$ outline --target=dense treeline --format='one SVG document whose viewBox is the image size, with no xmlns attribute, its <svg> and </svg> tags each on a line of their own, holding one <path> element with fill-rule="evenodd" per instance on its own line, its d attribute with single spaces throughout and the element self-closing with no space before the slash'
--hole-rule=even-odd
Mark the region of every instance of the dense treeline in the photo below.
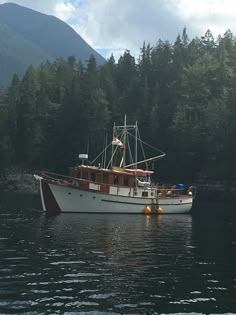
<svg viewBox="0 0 236 315">
<path fill-rule="evenodd" d="M 234 166 L 236 127 L 236 39 L 230 31 L 215 40 L 209 30 L 203 37 L 189 40 L 184 28 L 182 35 L 177 37 L 175 43 L 159 40 L 154 47 L 144 43 L 137 61 L 127 50 L 116 63 L 112 55 L 105 65 L 98 67 L 92 55 L 85 66 L 72 57 L 67 60 L 59 59 L 52 63 L 43 64 L 37 70 L 30 66 L 22 79 L 14 76 L 8 89 L 0 94 L 0 168 L 12 166 L 39 168 L 60 168 L 76 163 L 78 154 L 89 150 L 90 156 L 94 156 L 101 150 L 105 132 L 112 129 L 113 122 L 121 123 L 126 112 L 130 124 L 137 120 L 144 140 L 166 152 L 168 156 L 155 165 L 162 179 L 176 178 L 184 180 L 204 177 L 222 179 L 236 179 L 236 170 Z"/>
</svg>

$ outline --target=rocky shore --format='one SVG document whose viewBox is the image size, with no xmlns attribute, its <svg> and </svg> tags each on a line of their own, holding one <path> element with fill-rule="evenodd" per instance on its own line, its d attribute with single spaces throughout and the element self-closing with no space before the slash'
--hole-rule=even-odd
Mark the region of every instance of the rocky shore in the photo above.
<svg viewBox="0 0 236 315">
<path fill-rule="evenodd" d="M 31 193 L 35 194 L 39 192 L 39 186 L 33 175 L 33 173 L 25 172 L 18 173 L 12 172 L 7 173 L 5 172 L 4 174 L 0 175 L 0 191 L 3 192 L 5 191 L 10 192 L 8 191 L 23 193 Z"/>
<path fill-rule="evenodd" d="M 221 201 L 235 201 L 236 199 L 236 181 L 223 180 L 205 180 L 201 179 L 203 180 L 199 180 L 194 184 L 197 188 L 197 198 L 202 200 Z"/>
</svg>

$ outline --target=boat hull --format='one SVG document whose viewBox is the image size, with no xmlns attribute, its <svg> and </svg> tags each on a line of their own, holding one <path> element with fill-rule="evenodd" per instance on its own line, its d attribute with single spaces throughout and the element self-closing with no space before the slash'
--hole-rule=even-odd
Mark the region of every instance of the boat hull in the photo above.
<svg viewBox="0 0 236 315">
<path fill-rule="evenodd" d="M 171 197 L 162 198 L 161 196 L 159 199 L 159 208 L 161 208 L 163 213 L 168 214 L 180 214 L 189 213 L 192 207 L 193 200 L 192 196 L 188 196 L 184 195 L 183 196 Z"/>
<path fill-rule="evenodd" d="M 89 191 L 83 190 L 77 187 L 69 187 L 45 180 L 40 177 L 40 190 L 42 206 L 44 211 L 51 215 L 57 214 L 61 212 L 80 213 L 109 213 L 143 214 L 146 207 L 150 207 L 152 213 L 158 214 L 173 213 L 187 213 L 191 210 L 192 204 L 192 196 L 176 196 L 172 198 L 170 197 L 155 199 L 157 198 L 147 198 L 123 196 L 115 195 L 93 191 Z"/>
</svg>

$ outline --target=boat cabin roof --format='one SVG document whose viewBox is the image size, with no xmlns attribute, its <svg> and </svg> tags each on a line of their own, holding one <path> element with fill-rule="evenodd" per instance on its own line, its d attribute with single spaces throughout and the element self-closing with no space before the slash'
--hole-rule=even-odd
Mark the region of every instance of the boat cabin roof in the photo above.
<svg viewBox="0 0 236 315">
<path fill-rule="evenodd" d="M 154 173 L 154 171 L 145 170 L 139 169 L 125 169 L 125 171 L 131 173 L 139 175 L 149 175 Z"/>
<path fill-rule="evenodd" d="M 111 169 L 107 169 L 96 167 L 97 166 L 79 165 L 81 166 L 74 167 L 71 169 L 78 170 L 87 170 L 91 172 L 98 172 L 113 173 L 111 174 L 118 173 L 125 175 L 124 174 L 129 176 L 142 175 L 150 175 L 154 173 L 154 171 L 139 169 L 126 169 L 118 167 L 114 167 Z"/>
</svg>

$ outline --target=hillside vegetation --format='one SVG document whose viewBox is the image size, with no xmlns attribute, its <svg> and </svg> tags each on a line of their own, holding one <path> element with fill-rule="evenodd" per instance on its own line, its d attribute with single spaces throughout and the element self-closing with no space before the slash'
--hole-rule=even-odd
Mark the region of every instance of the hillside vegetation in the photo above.
<svg viewBox="0 0 236 315">
<path fill-rule="evenodd" d="M 148 44 L 144 44 L 137 62 L 128 50 L 119 59 L 117 63 L 111 55 L 106 64 L 98 66 L 92 55 L 86 65 L 77 61 L 75 57 L 71 57 L 66 60 L 60 59 L 40 65 L 37 69 L 30 66 L 21 80 L 15 75 L 8 89 L 1 94 L 0 105 L 0 167 L 19 166 L 38 168 L 61 169 L 77 162 L 78 153 L 86 153 L 88 147 L 91 160 L 102 148 L 105 133 L 112 130 L 113 122 L 121 123 L 126 113 L 130 124 L 138 121 L 143 140 L 166 152 L 168 156 L 154 165 L 160 179 L 192 180 L 198 178 L 221 179 L 235 179 L 236 171 L 234 164 L 236 147 L 235 143 L 236 129 L 236 43 L 234 35 L 229 31 L 215 40 L 209 30 L 200 38 L 195 38 L 190 41 L 184 28 L 182 36 L 178 36 L 174 43 L 160 40 L 152 47 Z"/>
</svg>

